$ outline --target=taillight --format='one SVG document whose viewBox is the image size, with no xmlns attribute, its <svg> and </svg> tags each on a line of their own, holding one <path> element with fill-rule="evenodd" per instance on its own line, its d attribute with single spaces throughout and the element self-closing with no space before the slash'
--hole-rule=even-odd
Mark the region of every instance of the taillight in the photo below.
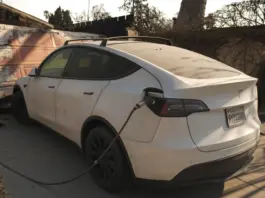
<svg viewBox="0 0 265 198">
<path fill-rule="evenodd" d="M 208 107 L 205 104 L 205 103 L 199 100 L 187 99 L 173 99 L 159 98 L 148 96 L 147 95 L 145 101 L 147 106 L 157 115 L 163 117 L 186 117 L 193 113 L 209 111 Z"/>
</svg>

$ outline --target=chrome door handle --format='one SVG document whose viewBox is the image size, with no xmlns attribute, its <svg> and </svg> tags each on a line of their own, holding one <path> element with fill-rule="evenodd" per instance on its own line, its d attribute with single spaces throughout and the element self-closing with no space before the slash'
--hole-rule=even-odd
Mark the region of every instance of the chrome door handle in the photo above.
<svg viewBox="0 0 265 198">
<path fill-rule="evenodd" d="M 55 88 L 55 86 L 48 86 L 48 88 L 52 88 L 51 89 Z"/>
<path fill-rule="evenodd" d="M 93 95 L 95 93 L 93 92 L 85 92 L 82 94 L 87 95 Z"/>
</svg>

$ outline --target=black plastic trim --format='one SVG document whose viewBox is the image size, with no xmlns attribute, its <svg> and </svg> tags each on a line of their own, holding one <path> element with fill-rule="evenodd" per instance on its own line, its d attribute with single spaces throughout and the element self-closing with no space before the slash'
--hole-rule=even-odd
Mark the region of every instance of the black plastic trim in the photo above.
<svg viewBox="0 0 265 198">
<path fill-rule="evenodd" d="M 67 40 L 64 44 L 64 46 L 68 45 L 70 42 L 81 41 L 91 41 L 89 40 L 96 41 L 102 41 L 100 45 L 101 46 L 106 47 L 108 41 L 118 40 L 129 39 L 131 38 L 140 40 L 144 40 L 146 42 L 150 42 L 156 40 L 164 41 L 166 45 L 173 46 L 173 44 L 171 40 L 169 39 L 159 37 L 145 36 L 116 36 L 118 37 L 114 37 L 100 38 L 99 37 L 93 38 L 85 38 L 79 39 Z M 146 40 L 149 39 L 149 41 Z"/>
</svg>

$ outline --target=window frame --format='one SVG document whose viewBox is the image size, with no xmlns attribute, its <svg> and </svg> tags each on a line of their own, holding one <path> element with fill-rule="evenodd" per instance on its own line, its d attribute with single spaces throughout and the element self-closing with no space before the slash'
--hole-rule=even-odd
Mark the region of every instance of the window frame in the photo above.
<svg viewBox="0 0 265 198">
<path fill-rule="evenodd" d="M 38 77 L 52 78 L 55 79 L 62 79 L 66 68 L 70 59 L 71 59 L 73 53 L 73 49 L 70 47 L 62 47 L 64 48 L 60 48 L 55 50 L 46 57 L 42 62 L 38 68 Z M 62 73 L 60 77 L 47 76 L 41 75 L 41 71 L 45 63 L 50 60 L 50 57 L 51 59 L 53 55 L 67 49 L 71 49 L 72 51 L 67 61 Z"/>
<path fill-rule="evenodd" d="M 71 46 L 72 52 L 70 58 L 69 58 L 64 70 L 62 77 L 62 79 L 79 80 L 83 80 L 100 81 L 105 81 L 116 80 L 124 78 L 132 74 L 141 69 L 142 69 L 142 67 L 136 63 L 126 58 L 110 52 L 96 48 L 94 48 L 90 46 Z M 67 67 L 70 67 L 71 60 L 73 57 L 74 52 L 75 54 L 75 49 L 77 49 L 77 48 L 86 50 L 90 50 L 101 53 L 101 54 L 105 54 L 111 57 L 116 57 L 124 59 L 129 62 L 135 65 L 135 69 L 122 75 L 114 77 L 98 78 L 87 78 L 75 77 L 71 77 L 65 76 L 65 72 Z"/>
</svg>

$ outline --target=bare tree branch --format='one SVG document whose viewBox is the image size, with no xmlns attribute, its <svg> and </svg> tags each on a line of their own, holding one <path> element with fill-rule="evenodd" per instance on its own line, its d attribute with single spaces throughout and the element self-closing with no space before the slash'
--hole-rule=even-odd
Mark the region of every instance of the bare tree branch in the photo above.
<svg viewBox="0 0 265 198">
<path fill-rule="evenodd" d="M 122 10 L 130 12 L 134 15 L 134 22 L 132 26 L 133 29 L 137 31 L 140 35 L 145 35 L 152 34 L 169 30 L 173 29 L 172 28 L 172 20 L 169 20 L 165 18 L 163 13 L 158 9 L 156 7 L 150 6 L 147 2 L 147 0 L 125 0 L 123 5 L 119 8 Z M 133 3 L 134 1 L 134 5 L 133 7 Z"/>
<path fill-rule="evenodd" d="M 106 19 L 111 17 L 109 12 L 106 11 L 103 4 L 101 4 L 99 5 L 93 6 L 91 14 L 93 19 L 93 20 L 97 20 Z"/>
<path fill-rule="evenodd" d="M 251 26 L 264 25 L 265 23 L 265 0 L 250 0 L 246 1 L 247 0 L 244 1 L 230 4 L 225 6 L 221 9 L 216 11 L 217 12 L 212 13 L 205 18 L 205 28 L 210 29 L 210 28 L 225 27 Z M 210 22 L 208 21 L 211 20 Z M 208 25 L 211 24 L 210 26 Z"/>
</svg>

